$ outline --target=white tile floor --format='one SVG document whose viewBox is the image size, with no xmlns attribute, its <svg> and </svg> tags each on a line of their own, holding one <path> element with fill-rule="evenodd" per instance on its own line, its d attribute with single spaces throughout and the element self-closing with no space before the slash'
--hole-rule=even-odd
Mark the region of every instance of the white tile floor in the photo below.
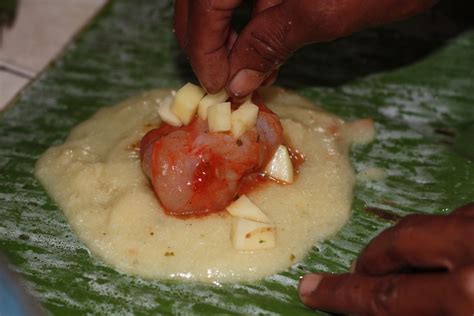
<svg viewBox="0 0 474 316">
<path fill-rule="evenodd" d="M 19 93 L 23 87 L 48 65 L 64 48 L 77 32 L 81 30 L 106 2 L 108 0 L 21 0 L 14 25 L 9 29 L 4 30 L 2 42 L 0 48 L 0 111 Z"/>
<path fill-rule="evenodd" d="M 19 92 L 27 85 L 30 79 L 26 78 L 13 74 L 9 72 L 0 70 L 0 112 L 7 105 L 9 101 L 13 99 L 17 94 Z"/>
</svg>

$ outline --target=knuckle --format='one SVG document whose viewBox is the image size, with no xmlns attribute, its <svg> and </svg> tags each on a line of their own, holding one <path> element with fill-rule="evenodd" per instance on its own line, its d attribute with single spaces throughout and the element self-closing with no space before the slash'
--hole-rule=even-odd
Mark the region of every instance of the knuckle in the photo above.
<svg viewBox="0 0 474 316">
<path fill-rule="evenodd" d="M 279 26 L 270 32 L 254 31 L 249 34 L 248 43 L 248 48 L 254 52 L 262 61 L 262 65 L 266 70 L 275 68 L 282 64 L 291 54 L 292 50 L 285 45 L 285 31 Z"/>
<path fill-rule="evenodd" d="M 457 275 L 455 283 L 456 288 L 474 304 L 474 266 L 469 266 L 460 270 Z"/>
<path fill-rule="evenodd" d="M 299 11 L 302 17 L 305 17 L 304 25 L 310 25 L 312 36 L 311 34 L 312 39 L 315 39 L 319 41 L 325 41 L 339 37 L 340 35 L 344 33 L 344 22 L 336 18 L 336 13 L 338 12 L 340 5 L 336 0 L 329 0 L 320 4 L 308 3 L 308 1 L 303 1 L 299 7 Z"/>
<path fill-rule="evenodd" d="M 426 227 L 427 224 L 432 215 L 420 214 L 412 214 L 406 216 L 399 221 L 396 225 L 392 227 L 393 231 L 394 241 L 397 242 L 404 239 L 409 236 L 420 227 Z"/>
<path fill-rule="evenodd" d="M 389 277 L 381 280 L 379 284 L 375 288 L 375 294 L 372 302 L 370 307 L 372 311 L 373 315 L 391 315 L 391 309 L 398 296 L 398 292 L 395 281 L 393 277 Z"/>
<path fill-rule="evenodd" d="M 447 305 L 447 310 L 453 315 L 474 315 L 474 266 L 470 266 L 462 269 L 457 272 L 454 279 L 450 282 L 452 287 L 451 291 L 455 299 L 448 300 Z"/>
</svg>

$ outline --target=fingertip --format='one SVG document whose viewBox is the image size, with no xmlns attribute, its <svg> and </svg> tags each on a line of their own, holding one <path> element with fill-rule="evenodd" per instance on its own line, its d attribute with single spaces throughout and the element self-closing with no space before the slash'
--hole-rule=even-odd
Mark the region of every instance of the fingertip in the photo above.
<svg viewBox="0 0 474 316">
<path fill-rule="evenodd" d="M 234 76 L 228 85 L 227 88 L 229 95 L 235 98 L 242 98 L 249 95 L 259 87 L 262 83 L 265 80 L 266 76 L 260 72 L 250 69 L 242 69 Z"/>
<path fill-rule="evenodd" d="M 203 63 L 199 63 L 199 61 L 194 62 L 191 58 L 191 63 L 193 66 L 193 70 L 196 75 L 201 86 L 207 93 L 213 94 L 218 92 L 225 88 L 228 76 L 228 65 L 225 60 L 221 62 L 217 63 L 217 65 Z"/>
<path fill-rule="evenodd" d="M 238 97 L 230 96 L 230 99 L 229 99 L 232 104 L 232 105 L 239 106 L 245 103 L 246 101 L 251 100 L 251 95 L 244 97 Z"/>
<path fill-rule="evenodd" d="M 300 300 L 305 304 L 308 305 L 312 299 L 314 295 L 314 294 L 323 278 L 323 275 L 319 274 L 307 274 L 300 280 L 298 288 L 298 292 Z"/>
<path fill-rule="evenodd" d="M 199 80 L 199 82 L 202 88 L 209 94 L 213 94 L 217 93 L 223 89 L 224 86 L 225 85 L 217 82 L 209 81 L 208 82 Z"/>
</svg>

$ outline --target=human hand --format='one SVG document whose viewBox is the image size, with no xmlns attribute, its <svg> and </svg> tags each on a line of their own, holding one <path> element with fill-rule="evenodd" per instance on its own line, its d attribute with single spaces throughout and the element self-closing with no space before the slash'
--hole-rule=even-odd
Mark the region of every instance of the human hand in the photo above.
<svg viewBox="0 0 474 316">
<path fill-rule="evenodd" d="M 295 50 L 308 43 L 329 41 L 347 35 L 364 28 L 397 20 L 413 15 L 431 6 L 437 0 L 259 0 L 255 1 L 251 19 L 240 34 L 231 29 L 230 23 L 233 11 L 241 4 L 242 0 L 176 0 L 174 28 L 179 44 L 189 58 L 194 71 L 205 89 L 214 94 L 225 87 L 232 97 L 242 98 L 250 94 L 264 83 L 271 83 L 276 77 L 277 70 Z"/>
<path fill-rule="evenodd" d="M 326 311 L 356 315 L 474 315 L 474 203 L 471 203 L 446 216 L 434 215 L 409 215 L 394 226 L 384 231 L 369 243 L 357 260 L 354 273 L 335 275 L 311 274 L 304 276 L 299 285 L 299 296 L 303 303 L 312 308 Z"/>
</svg>

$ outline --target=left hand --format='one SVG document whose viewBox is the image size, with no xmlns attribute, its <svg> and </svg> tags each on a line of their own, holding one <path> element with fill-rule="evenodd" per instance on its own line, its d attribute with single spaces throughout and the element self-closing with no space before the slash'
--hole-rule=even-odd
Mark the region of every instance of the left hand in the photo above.
<svg viewBox="0 0 474 316">
<path fill-rule="evenodd" d="M 335 275 L 311 274 L 304 276 L 299 285 L 299 296 L 303 303 L 312 308 L 332 312 L 359 315 L 474 315 L 474 203 L 471 203 L 446 216 L 417 214 L 407 216 L 394 226 L 384 231 L 369 243 L 358 258 L 354 273 Z"/>
</svg>

